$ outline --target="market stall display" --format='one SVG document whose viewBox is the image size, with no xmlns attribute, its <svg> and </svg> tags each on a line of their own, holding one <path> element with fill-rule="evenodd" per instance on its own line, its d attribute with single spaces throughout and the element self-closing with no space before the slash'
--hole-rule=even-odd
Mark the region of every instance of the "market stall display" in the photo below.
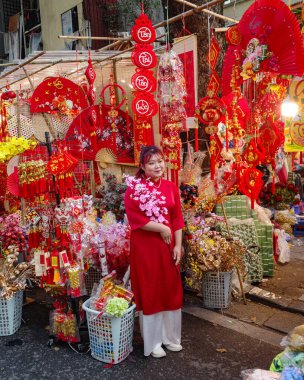
<svg viewBox="0 0 304 380">
<path fill-rule="evenodd" d="M 193 115 L 187 115 L 187 94 L 186 55 L 183 63 L 166 38 L 166 44 L 155 50 L 157 33 L 143 8 L 130 33 L 134 44 L 125 52 L 118 70 L 116 61 L 98 56 L 98 52 L 85 52 L 85 67 L 78 67 L 78 57 L 76 53 L 77 71 L 72 73 L 46 75 L 36 86 L 29 79 L 29 88 L 23 90 L 12 82 L 1 88 L 0 103 L 0 171 L 3 181 L 0 185 L 0 238 L 2 251 L 0 257 L 0 335 L 11 335 L 20 327 L 23 295 L 27 279 L 37 282 L 51 300 L 50 333 L 55 339 L 72 345 L 81 342 L 80 328 L 87 323 L 93 357 L 110 364 L 121 363 L 132 351 L 133 330 L 136 305 L 128 282 L 130 253 L 130 229 L 123 200 L 126 189 L 131 180 L 142 211 L 146 210 L 153 221 L 160 223 L 165 221 L 164 200 L 151 191 L 149 200 L 139 180 L 130 177 L 139 161 L 140 147 L 160 142 L 167 166 L 166 177 L 179 186 L 185 223 L 183 244 L 185 251 L 182 266 L 186 289 L 202 295 L 204 308 L 227 309 L 231 302 L 231 277 L 236 276 L 245 303 L 243 283 L 259 283 L 274 274 L 275 260 L 285 264 L 290 258 L 287 241 L 290 235 L 303 235 L 303 186 L 301 174 L 302 155 L 293 154 L 288 170 L 284 141 L 288 140 L 288 147 L 301 144 L 300 121 L 282 117 L 281 106 L 285 101 L 290 87 L 295 92 L 292 80 L 304 74 L 304 48 L 299 24 L 287 5 L 281 0 L 256 0 L 247 10 L 238 24 L 228 28 L 226 35 L 228 47 L 224 58 L 221 81 L 217 71 L 221 49 L 216 33 L 210 26 L 207 61 L 209 69 L 205 92 L 200 88 L 201 94 Z M 289 340 L 284 353 L 275 364 L 285 360 L 286 368 L 291 355 L 302 361 L 302 347 L 291 346 L 295 335 L 303 336 L 301 328 Z M 188 131 L 187 116 L 196 120 L 195 131 Z M 242 375 L 248 379 L 265 374 L 253 370 Z M 107 74 L 100 73 L 105 65 Z"/>
</svg>

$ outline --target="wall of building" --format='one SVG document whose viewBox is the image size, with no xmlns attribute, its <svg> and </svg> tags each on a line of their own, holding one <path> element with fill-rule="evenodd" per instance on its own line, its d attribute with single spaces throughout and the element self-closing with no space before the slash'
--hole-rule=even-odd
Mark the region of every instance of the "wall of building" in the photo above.
<svg viewBox="0 0 304 380">
<path fill-rule="evenodd" d="M 83 14 L 82 3 L 78 0 L 40 0 L 40 10 L 42 31 L 43 47 L 44 50 L 66 50 L 65 40 L 61 39 L 58 39 L 58 35 L 62 34 L 61 14 L 76 6 L 77 5 L 79 29 L 83 23 Z"/>
</svg>

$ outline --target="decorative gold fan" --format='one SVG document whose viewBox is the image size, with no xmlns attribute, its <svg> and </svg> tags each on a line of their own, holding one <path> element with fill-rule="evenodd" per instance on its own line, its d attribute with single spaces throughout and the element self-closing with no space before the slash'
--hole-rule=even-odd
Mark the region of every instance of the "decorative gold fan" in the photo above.
<svg viewBox="0 0 304 380">
<path fill-rule="evenodd" d="M 113 151 L 111 149 L 107 148 L 103 148 L 99 150 L 96 155 L 95 160 L 98 161 L 100 167 L 103 169 L 107 168 L 108 164 L 113 164 L 117 163 L 117 158 Z"/>
</svg>

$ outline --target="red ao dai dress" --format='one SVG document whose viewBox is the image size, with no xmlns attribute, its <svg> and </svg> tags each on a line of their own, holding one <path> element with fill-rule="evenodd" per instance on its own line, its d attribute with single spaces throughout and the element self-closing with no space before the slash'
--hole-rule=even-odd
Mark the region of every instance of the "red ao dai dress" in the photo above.
<svg viewBox="0 0 304 380">
<path fill-rule="evenodd" d="M 125 197 L 125 206 L 128 219 L 131 229 L 130 254 L 130 267 L 131 283 L 138 311 L 140 311 L 140 320 L 141 332 L 144 339 L 144 353 L 147 357 L 154 349 L 164 344 L 180 344 L 181 328 L 181 311 L 183 296 L 179 265 L 175 265 L 173 258 L 174 232 L 183 228 L 184 224 L 182 215 L 179 191 L 175 184 L 167 180 L 162 179 L 155 187 L 159 193 L 158 197 L 165 197 L 165 203 L 160 207 L 166 207 L 168 212 L 164 217 L 172 232 L 172 241 L 170 245 L 166 244 L 159 233 L 140 229 L 152 220 L 140 208 L 139 201 L 134 199 L 134 189 L 128 187 Z M 146 179 L 141 179 L 142 183 L 146 183 Z"/>
</svg>

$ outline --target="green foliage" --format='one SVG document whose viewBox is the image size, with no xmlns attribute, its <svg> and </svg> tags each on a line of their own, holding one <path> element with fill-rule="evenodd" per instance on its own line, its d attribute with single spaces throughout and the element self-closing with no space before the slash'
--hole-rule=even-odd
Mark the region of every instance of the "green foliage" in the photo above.
<svg viewBox="0 0 304 380">
<path fill-rule="evenodd" d="M 125 14 L 129 19 L 132 22 L 134 22 L 141 12 L 142 1 L 144 5 L 144 11 L 151 19 L 152 12 L 155 8 L 161 5 L 161 0 L 142 0 L 144 1 L 138 0 L 118 0 L 117 4 L 119 13 Z"/>
<path fill-rule="evenodd" d="M 118 182 L 117 178 L 113 175 L 105 173 L 103 176 L 105 180 L 105 184 L 98 189 L 97 194 L 99 197 L 96 202 L 96 206 L 100 209 L 100 213 L 101 215 L 107 211 L 111 211 L 115 216 L 117 221 L 123 221 L 125 212 L 124 201 L 124 195 L 127 188 L 126 184 Z"/>
</svg>

